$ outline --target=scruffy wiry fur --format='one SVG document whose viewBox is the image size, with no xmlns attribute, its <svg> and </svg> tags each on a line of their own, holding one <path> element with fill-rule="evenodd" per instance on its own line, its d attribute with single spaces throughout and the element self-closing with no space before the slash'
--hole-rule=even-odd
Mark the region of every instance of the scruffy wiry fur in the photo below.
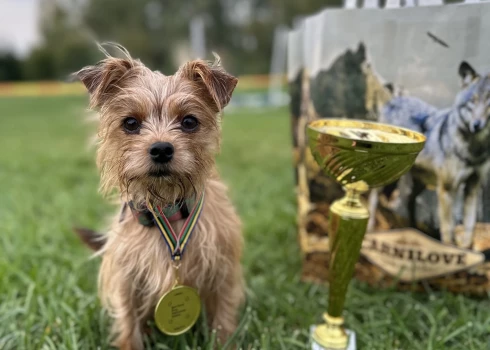
<svg viewBox="0 0 490 350">
<path fill-rule="evenodd" d="M 220 145 L 220 118 L 222 109 L 226 107 L 238 80 L 224 71 L 219 65 L 197 60 L 186 63 L 173 75 L 167 76 L 151 70 L 120 47 L 127 57 L 117 58 L 106 54 L 106 58 L 95 65 L 84 68 L 75 74 L 85 84 L 90 96 L 90 106 L 99 112 L 97 163 L 101 173 L 101 191 L 107 194 L 114 190 L 118 191 L 123 202 L 132 200 L 136 203 L 144 203 L 148 200 L 162 206 L 174 203 L 177 199 L 205 192 L 204 206 L 197 226 L 187 246 L 179 272 L 181 283 L 196 288 L 206 309 L 210 326 L 217 330 L 221 341 L 225 341 L 235 329 L 238 309 L 244 298 L 244 285 L 240 263 L 242 248 L 241 223 L 216 170 L 215 157 Z M 172 287 L 174 280 L 171 257 L 158 228 L 142 226 L 127 208 L 122 221 L 118 212 L 109 231 L 102 240 L 99 253 L 102 259 L 99 275 L 99 291 L 102 302 L 113 318 L 114 345 L 122 349 L 143 349 L 143 326 L 152 315 L 159 298 Z M 170 142 L 174 147 L 174 157 L 166 167 L 167 175 L 158 177 L 150 175 L 156 166 L 149 155 L 149 147 L 156 142 Z M 199 120 L 199 126 L 196 132 L 184 132 L 180 127 L 181 118 L 191 114 Z M 136 118 L 142 125 L 138 134 L 128 134 L 123 128 L 123 120 L 129 116 Z M 175 231 L 179 232 L 184 220 L 171 223 Z"/>
</svg>

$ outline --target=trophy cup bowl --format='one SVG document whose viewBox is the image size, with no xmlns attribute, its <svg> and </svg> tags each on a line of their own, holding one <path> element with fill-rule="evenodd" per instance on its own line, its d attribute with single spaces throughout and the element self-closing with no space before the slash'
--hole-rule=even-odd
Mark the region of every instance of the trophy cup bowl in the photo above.
<svg viewBox="0 0 490 350">
<path fill-rule="evenodd" d="M 380 187 L 393 182 L 409 171 L 425 144 L 425 136 L 411 130 L 381 123 L 344 119 L 321 119 L 308 123 L 307 128 L 309 147 L 314 158 L 323 172 L 344 187 L 345 196 L 331 204 L 329 216 L 329 292 L 327 312 L 323 316 L 325 323 L 315 327 L 312 335 L 314 349 L 355 349 L 354 332 L 344 330 L 342 314 L 348 286 L 353 275 L 359 256 L 369 217 L 368 209 L 361 200 L 361 194 L 372 188 Z"/>
</svg>

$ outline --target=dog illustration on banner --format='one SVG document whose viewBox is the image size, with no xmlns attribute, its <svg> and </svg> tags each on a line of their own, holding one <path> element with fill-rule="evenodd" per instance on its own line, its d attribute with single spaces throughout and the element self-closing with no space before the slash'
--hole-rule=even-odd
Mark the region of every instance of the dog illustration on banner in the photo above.
<svg viewBox="0 0 490 350">
<path fill-rule="evenodd" d="M 446 243 L 455 243 L 464 248 L 471 248 L 477 217 L 478 195 L 490 169 L 490 74 L 480 76 L 467 62 L 462 62 L 459 68 L 459 74 L 462 79 L 462 89 L 457 95 L 451 107 L 441 110 L 415 97 L 393 97 L 381 110 L 379 121 L 404 127 L 424 133 L 427 138 L 426 146 L 420 154 L 412 171 L 399 181 L 399 197 L 396 205 L 406 205 L 411 226 L 416 226 L 415 212 L 417 196 L 428 186 L 435 186 L 438 200 L 438 216 L 442 241 Z M 463 193 L 463 218 L 464 234 L 461 239 L 455 237 L 455 222 L 453 210 L 460 188 Z M 370 204 L 372 212 L 376 211 L 379 191 L 372 191 L 370 198 Z M 372 229 L 374 224 L 372 219 L 367 229 Z"/>
</svg>

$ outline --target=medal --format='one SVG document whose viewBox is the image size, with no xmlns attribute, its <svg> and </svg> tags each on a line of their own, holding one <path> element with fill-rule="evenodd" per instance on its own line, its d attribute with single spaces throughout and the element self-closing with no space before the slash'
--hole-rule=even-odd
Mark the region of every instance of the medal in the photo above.
<svg viewBox="0 0 490 350">
<path fill-rule="evenodd" d="M 155 308 L 154 315 L 155 322 L 159 330 L 168 335 L 174 336 L 183 334 L 189 330 L 196 322 L 199 317 L 201 310 L 201 301 L 198 292 L 193 288 L 180 284 L 179 275 L 178 271 L 183 253 L 202 210 L 204 198 L 204 193 L 195 205 L 192 211 L 183 226 L 179 235 L 175 234 L 167 218 L 159 206 L 153 207 L 148 205 L 155 221 L 171 253 L 173 264 L 173 269 L 175 281 L 172 289 L 161 297 Z"/>
<path fill-rule="evenodd" d="M 198 318 L 201 310 L 201 303 L 199 295 L 195 289 L 184 285 L 179 284 L 178 274 L 176 280 L 171 290 L 161 297 L 155 309 L 154 316 L 155 322 L 158 328 L 165 334 L 174 336 L 182 334 L 188 331 L 194 325 Z M 178 272 L 178 265 L 174 265 L 174 270 L 177 275 Z"/>
</svg>

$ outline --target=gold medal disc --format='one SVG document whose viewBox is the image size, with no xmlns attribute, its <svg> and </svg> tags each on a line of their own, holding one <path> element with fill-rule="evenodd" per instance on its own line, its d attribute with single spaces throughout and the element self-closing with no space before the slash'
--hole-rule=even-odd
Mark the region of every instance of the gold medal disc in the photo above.
<svg viewBox="0 0 490 350">
<path fill-rule="evenodd" d="M 201 303 L 200 298 L 196 290 L 190 287 L 181 285 L 177 285 L 167 293 L 163 295 L 156 306 L 154 316 L 157 327 L 164 333 L 168 335 L 174 336 L 182 334 L 189 330 L 194 325 L 198 318 L 201 310 Z"/>
</svg>

